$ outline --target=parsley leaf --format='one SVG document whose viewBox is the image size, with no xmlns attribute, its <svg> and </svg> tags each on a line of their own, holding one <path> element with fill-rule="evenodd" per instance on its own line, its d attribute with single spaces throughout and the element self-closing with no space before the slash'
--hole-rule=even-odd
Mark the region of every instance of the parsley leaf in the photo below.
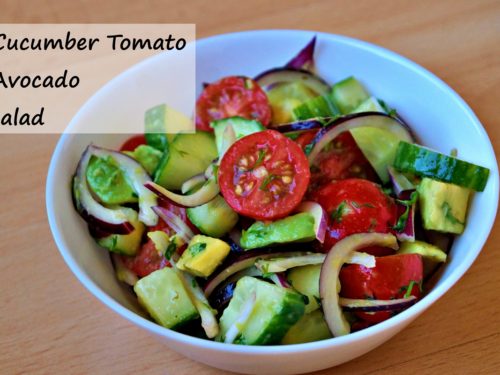
<svg viewBox="0 0 500 375">
<path fill-rule="evenodd" d="M 196 243 L 192 245 L 188 248 L 189 254 L 194 257 L 195 256 L 204 251 L 207 246 L 207 244 L 205 243 L 203 243 L 199 242 L 201 243 Z"/>
</svg>

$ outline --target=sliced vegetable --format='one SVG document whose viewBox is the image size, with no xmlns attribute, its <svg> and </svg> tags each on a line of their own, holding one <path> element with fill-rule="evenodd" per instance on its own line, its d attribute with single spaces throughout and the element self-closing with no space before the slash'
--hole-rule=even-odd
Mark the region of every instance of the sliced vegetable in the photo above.
<svg viewBox="0 0 500 375">
<path fill-rule="evenodd" d="M 285 67 L 295 69 L 307 69 L 311 68 L 314 62 L 314 53 L 316 41 L 316 36 L 314 36 L 308 44 L 304 48 L 285 65 Z"/>
<path fill-rule="evenodd" d="M 98 147 L 91 145 L 89 148 L 92 155 L 103 158 L 108 157 L 114 160 L 130 182 L 134 190 L 138 194 L 139 204 L 139 219 L 145 224 L 149 226 L 155 225 L 157 223 L 158 219 L 157 215 L 153 212 L 152 207 L 156 205 L 156 196 L 143 186 L 144 184 L 151 181 L 151 179 L 145 169 L 136 161 L 132 158 L 119 152 Z"/>
<path fill-rule="evenodd" d="M 169 190 L 179 190 L 185 181 L 194 176 L 204 172 L 207 168 L 217 156 L 217 151 L 213 134 L 207 132 L 199 131 L 193 134 L 177 134 L 173 140 L 169 143 L 168 148 L 163 155 L 154 174 L 154 182 Z"/>
<path fill-rule="evenodd" d="M 380 246 L 389 247 L 394 249 L 398 249 L 397 238 L 390 234 L 370 233 L 353 234 L 338 242 L 329 252 L 322 266 L 320 277 L 320 293 L 325 319 L 333 336 L 347 335 L 350 331 L 350 327 L 341 309 L 339 302 L 339 296 L 337 290 L 337 285 L 339 282 L 339 275 L 340 269 L 349 254 L 353 251 L 357 251 L 368 246 Z"/>
<path fill-rule="evenodd" d="M 447 254 L 442 250 L 436 246 L 422 241 L 414 241 L 412 242 L 402 242 L 399 250 L 398 251 L 399 254 L 417 254 L 421 255 L 423 259 L 424 275 L 426 276 L 430 274 L 438 263 L 442 263 L 446 262 L 447 258 Z"/>
<path fill-rule="evenodd" d="M 315 91 L 314 91 L 308 86 L 300 81 L 293 81 L 295 82 L 279 83 L 269 87 L 267 94 L 272 110 L 273 120 L 272 122 L 274 126 L 278 126 L 281 124 L 290 122 L 295 120 L 295 116 L 293 112 L 294 108 L 306 101 L 314 98 L 319 94 Z"/>
<path fill-rule="evenodd" d="M 335 117 L 341 114 L 340 112 L 331 99 L 329 95 L 322 95 L 309 100 L 305 102 L 294 108 L 293 112 L 296 119 L 300 120 L 304 120 L 319 117 Z"/>
<path fill-rule="evenodd" d="M 238 281 L 232 299 L 220 318 L 221 333 L 217 340 L 226 342 L 228 333 L 230 333 L 230 341 L 238 344 L 257 345 L 278 344 L 290 327 L 297 322 L 304 313 L 304 302 L 301 296 L 291 289 L 283 288 L 255 278 L 246 276 Z M 254 293 L 256 297 L 254 304 L 249 303 Z"/>
<path fill-rule="evenodd" d="M 196 104 L 196 128 L 199 130 L 212 131 L 210 124 L 212 121 L 235 116 L 258 120 L 262 125 L 267 126 L 271 121 L 271 109 L 266 95 L 258 83 L 247 77 L 233 76 L 222 78 L 222 79 L 205 87 Z"/>
<path fill-rule="evenodd" d="M 140 163 L 149 175 L 153 175 L 162 157 L 163 153 L 155 148 L 151 146 L 145 145 L 140 145 L 132 151 L 124 151 L 125 154 L 133 158 Z"/>
<path fill-rule="evenodd" d="M 415 187 L 408 179 L 405 175 L 395 170 L 392 166 L 388 166 L 388 171 L 391 183 L 394 191 L 398 197 L 402 192 L 407 191 L 414 191 Z"/>
<path fill-rule="evenodd" d="M 309 313 L 307 313 L 294 325 L 290 328 L 281 342 L 281 344 L 297 344 L 318 341 L 330 338 L 332 337 L 321 310 L 316 310 Z"/>
<path fill-rule="evenodd" d="M 366 90 L 358 80 L 352 76 L 351 76 L 333 85 L 331 92 L 331 96 L 336 105 L 344 115 L 352 112 L 353 110 L 370 97 L 369 93 Z"/>
<path fill-rule="evenodd" d="M 255 77 L 255 81 L 267 92 L 278 84 L 300 82 L 306 86 L 318 95 L 323 95 L 328 93 L 330 89 L 328 84 L 322 79 L 309 71 L 300 69 L 282 68 L 274 68 L 264 72 Z"/>
<path fill-rule="evenodd" d="M 173 229 L 177 236 L 181 237 L 184 242 L 187 243 L 191 240 L 194 235 L 191 229 L 187 226 L 185 222 L 172 212 L 169 210 L 159 206 L 155 206 L 153 209 L 162 220 L 164 220 L 167 225 Z"/>
<path fill-rule="evenodd" d="M 471 190 L 457 185 L 438 181 L 428 178 L 423 178 L 418 188 L 419 195 L 420 211 L 424 228 L 428 230 L 434 230 L 442 232 L 460 234 L 464 231 L 468 205 L 468 201 L 471 194 Z"/>
<path fill-rule="evenodd" d="M 112 260 L 115 270 L 116 276 L 118 280 L 127 284 L 131 286 L 135 285 L 139 279 L 136 274 L 126 267 L 123 262 L 120 256 L 117 254 L 112 253 L 111 256 Z"/>
<path fill-rule="evenodd" d="M 153 182 L 149 182 L 145 184 L 145 187 L 150 190 L 161 198 L 170 200 L 180 205 L 187 207 L 193 207 L 201 205 L 206 203 L 215 198 L 219 192 L 219 186 L 213 177 L 212 179 L 207 180 L 205 184 L 198 190 L 194 193 L 190 195 L 183 195 L 177 194 L 168 190 L 161 186 Z"/>
<path fill-rule="evenodd" d="M 396 299 L 384 300 L 360 299 L 340 298 L 339 303 L 342 307 L 344 311 L 360 311 L 367 312 L 390 311 L 402 310 L 407 308 L 417 302 L 417 298 L 414 296 L 408 296 L 410 297 Z"/>
<path fill-rule="evenodd" d="M 145 116 L 145 137 L 148 145 L 162 152 L 167 151 L 170 141 L 171 143 L 178 133 L 188 132 L 193 130 L 194 126 L 192 120 L 182 113 L 169 106 L 166 104 L 160 104 L 146 111 Z"/>
<path fill-rule="evenodd" d="M 251 120 L 241 117 L 236 116 L 212 122 L 210 125 L 214 130 L 216 144 L 219 156 L 221 159 L 226 150 L 237 140 L 243 137 L 260 131 L 264 131 L 265 127 L 259 122 L 255 120 Z"/>
<path fill-rule="evenodd" d="M 217 287 L 219 285 L 231 276 L 238 272 L 250 267 L 254 265 L 257 259 L 265 259 L 273 257 L 278 257 L 284 254 L 287 254 L 291 256 L 305 254 L 302 252 L 278 252 L 260 251 L 256 250 L 256 251 L 249 252 L 244 255 L 239 257 L 230 264 L 222 268 L 220 272 L 210 279 L 207 283 L 204 288 L 204 293 L 208 298 L 211 294 Z"/>
<path fill-rule="evenodd" d="M 137 218 L 137 213 L 132 210 L 120 207 L 114 208 L 108 208 L 102 205 L 94 199 L 89 189 L 85 175 L 88 164 L 93 152 L 93 146 L 88 146 L 84 152 L 78 164 L 73 180 L 73 188 L 72 192 L 73 202 L 77 211 L 90 225 L 101 229 L 108 233 L 123 234 L 127 234 L 133 231 L 135 227 L 130 223 Z"/>
<path fill-rule="evenodd" d="M 310 201 L 305 201 L 298 206 L 296 210 L 298 212 L 305 212 L 309 213 L 313 216 L 314 220 L 314 229 L 316 234 L 316 238 L 320 243 L 324 243 L 325 235 L 328 223 L 327 222 L 327 216 L 325 210 L 318 203 Z"/>
<path fill-rule="evenodd" d="M 394 167 L 400 171 L 413 173 L 417 175 L 434 179 L 472 189 L 476 191 L 483 191 L 486 185 L 489 174 L 489 169 L 449 156 L 439 153 L 423 146 L 418 145 L 406 142 L 400 142 L 394 162 Z"/>
<path fill-rule="evenodd" d="M 206 181 L 205 175 L 204 173 L 200 173 L 200 174 L 194 176 L 190 178 L 183 183 L 181 187 L 181 193 L 184 194 L 188 194 L 200 188 Z"/>
<path fill-rule="evenodd" d="M 415 209 L 417 198 L 417 191 L 405 190 L 398 195 L 398 199 L 396 199 L 397 212 L 396 214 L 397 220 L 393 228 L 397 237 L 401 241 L 415 241 L 415 221 L 414 217 L 415 213 Z"/>
<path fill-rule="evenodd" d="M 274 220 L 286 216 L 295 209 L 302 199 L 306 191 L 310 174 L 306 157 L 298 145 L 275 130 L 267 130 L 246 136 L 235 142 L 225 154 L 220 163 L 218 178 L 221 191 L 226 201 L 237 213 L 260 220 Z"/>
<path fill-rule="evenodd" d="M 238 221 L 239 217 L 226 202 L 222 196 L 218 195 L 214 199 L 203 205 L 191 208 L 187 208 L 187 214 L 189 219 L 202 233 L 212 237 L 220 238 L 231 230 L 235 226 Z"/>
<path fill-rule="evenodd" d="M 327 230 L 323 247 L 323 251 L 329 251 L 332 246 L 340 240 L 352 234 L 357 233 L 371 232 L 386 233 L 392 231 L 396 217 L 396 206 L 393 200 L 382 191 L 379 185 L 363 179 L 356 179 L 352 178 L 338 181 L 324 186 L 313 194 L 312 198 L 320 204 L 325 210 L 329 218 L 329 226 Z M 367 252 L 379 255 L 380 253 L 367 249 Z"/>
</svg>

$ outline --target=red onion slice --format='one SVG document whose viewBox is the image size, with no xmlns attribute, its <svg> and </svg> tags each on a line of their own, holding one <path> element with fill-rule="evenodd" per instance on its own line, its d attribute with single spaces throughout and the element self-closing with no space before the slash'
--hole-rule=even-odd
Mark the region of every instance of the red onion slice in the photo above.
<svg viewBox="0 0 500 375">
<path fill-rule="evenodd" d="M 415 296 L 411 296 L 407 298 L 388 300 L 353 299 L 347 298 L 339 298 L 339 302 L 345 311 L 360 311 L 367 312 L 390 311 L 394 311 L 403 310 L 411 306 L 418 301 Z"/>
<path fill-rule="evenodd" d="M 265 259 L 261 258 L 255 262 L 255 266 L 264 273 L 277 273 L 286 271 L 291 268 L 300 267 L 308 265 L 312 265 L 323 264 L 327 255 L 323 253 L 304 253 L 301 255 L 288 255 L 284 257 L 276 257 Z M 345 263 L 362 265 L 368 268 L 373 268 L 376 264 L 376 258 L 372 255 L 362 252 L 353 251 L 345 257 Z"/>
<path fill-rule="evenodd" d="M 327 126 L 321 129 L 312 141 L 313 147 L 308 157 L 310 165 L 313 165 L 320 152 L 339 135 L 344 132 L 353 129 L 363 127 L 373 127 L 389 131 L 393 133 L 400 139 L 413 142 L 413 138 L 405 125 L 392 117 L 376 112 L 364 112 L 340 117 Z"/>
<path fill-rule="evenodd" d="M 315 202 L 309 201 L 305 201 L 298 206 L 296 210 L 298 212 L 308 212 L 313 216 L 314 220 L 314 227 L 316 235 L 316 239 L 321 243 L 325 242 L 324 241 L 327 227 L 327 216 L 325 210 L 321 206 L 321 205 Z"/>
<path fill-rule="evenodd" d="M 396 237 L 401 241 L 415 241 L 415 211 L 416 199 L 412 204 L 407 203 L 403 204 L 402 201 L 410 202 L 413 194 L 416 194 L 416 190 L 403 190 L 398 196 L 398 200 L 396 200 L 397 209 L 396 216 L 398 219 L 397 223 L 399 223 L 399 220 L 404 220 L 404 227 L 400 228 L 394 228 Z"/>
<path fill-rule="evenodd" d="M 263 253 L 255 251 L 249 251 L 252 252 L 257 252 L 258 254 L 248 257 L 248 253 L 234 261 L 233 263 L 223 268 L 221 272 L 217 274 L 212 278 L 207 283 L 204 288 L 204 293 L 208 298 L 218 285 L 219 285 L 231 276 L 238 272 L 247 268 L 253 266 L 258 259 L 266 259 L 274 257 L 295 256 L 307 254 L 303 252 L 287 252 Z"/>
<path fill-rule="evenodd" d="M 280 273 L 272 273 L 269 277 L 270 280 L 278 286 L 281 287 L 285 288 L 289 288 L 293 287 L 289 284 L 285 275 L 283 272 L 278 272 Z"/>
<path fill-rule="evenodd" d="M 204 183 L 206 180 L 204 173 L 199 174 L 192 177 L 187 180 L 182 184 L 181 189 L 182 194 L 186 194 L 187 193 L 194 188 Z"/>
<path fill-rule="evenodd" d="M 323 310 L 327 324 L 333 336 L 342 336 L 350 333 L 350 326 L 343 313 L 339 301 L 339 273 L 342 266 L 346 261 L 347 257 L 353 252 L 369 246 L 382 246 L 397 249 L 398 245 L 396 237 L 391 234 L 373 233 L 360 233 L 346 237 L 335 244 L 330 250 L 322 266 L 320 274 L 320 294 Z"/>
<path fill-rule="evenodd" d="M 175 232 L 185 243 L 189 243 L 192 238 L 194 234 L 184 221 L 170 211 L 164 208 L 159 206 L 153 207 L 154 212 L 172 228 Z"/>
<path fill-rule="evenodd" d="M 263 90 L 267 92 L 278 84 L 285 83 L 290 83 L 299 81 L 313 91 L 319 95 L 324 95 L 328 93 L 331 87 L 321 78 L 306 70 L 288 68 L 284 68 L 276 68 L 268 70 L 255 77 L 255 81 L 261 86 Z"/>
<path fill-rule="evenodd" d="M 215 178 L 211 178 L 197 191 L 190 195 L 182 195 L 172 192 L 153 182 L 147 182 L 144 186 L 161 198 L 170 200 L 182 206 L 189 207 L 195 207 L 206 203 L 215 198 L 220 191 L 219 186 L 215 180 Z"/>
<path fill-rule="evenodd" d="M 407 179 L 405 175 L 400 172 L 396 170 L 391 166 L 388 167 L 388 172 L 391 183 L 396 196 L 399 196 L 402 192 L 407 191 L 415 191 L 415 186 Z"/>
<path fill-rule="evenodd" d="M 320 121 L 316 119 L 311 119 L 298 121 L 279 125 L 274 129 L 282 133 L 298 133 L 306 131 L 318 129 L 322 128 L 326 124 L 332 122 L 336 119 L 332 117 L 333 118 L 324 118 Z"/>
<path fill-rule="evenodd" d="M 295 69 L 307 69 L 311 68 L 314 63 L 314 53 L 316 41 L 316 36 L 314 36 L 310 42 L 294 57 L 285 65 L 285 67 Z"/>
</svg>

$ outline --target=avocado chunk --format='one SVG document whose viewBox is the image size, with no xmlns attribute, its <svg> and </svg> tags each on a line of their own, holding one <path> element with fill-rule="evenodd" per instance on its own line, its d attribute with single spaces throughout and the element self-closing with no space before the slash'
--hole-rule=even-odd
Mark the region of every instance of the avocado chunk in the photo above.
<svg viewBox="0 0 500 375">
<path fill-rule="evenodd" d="M 179 190 L 184 182 L 195 175 L 205 172 L 207 168 L 218 155 L 213 134 L 201 131 L 191 134 L 177 134 L 169 144 L 162 157 L 154 174 L 154 181 L 169 190 Z"/>
<path fill-rule="evenodd" d="M 96 238 L 96 242 L 101 246 L 107 249 L 112 252 L 124 255 L 132 256 L 136 254 L 140 247 L 143 234 L 145 230 L 145 225 L 138 219 L 136 214 L 135 220 L 131 220 L 130 222 L 134 227 L 133 231 L 125 235 L 115 234 L 111 234 L 107 236 L 99 238 Z"/>
<path fill-rule="evenodd" d="M 306 314 L 310 313 L 320 308 L 319 280 L 322 264 L 317 264 L 315 265 L 310 265 L 292 268 L 292 269 L 288 271 L 287 278 L 288 281 L 293 288 L 303 295 L 307 296 L 308 302 L 305 307 Z"/>
<path fill-rule="evenodd" d="M 281 344 L 295 344 L 311 342 L 327 339 L 332 337 L 332 335 L 325 320 L 321 310 L 316 310 L 307 314 L 306 314 L 294 325 L 290 329 L 282 339 Z"/>
<path fill-rule="evenodd" d="M 131 185 L 127 180 L 124 174 L 114 160 L 109 157 L 100 157 L 92 156 L 89 162 L 86 172 L 86 176 L 89 187 L 96 196 L 102 203 L 110 205 L 118 205 L 128 203 L 134 203 L 138 201 L 138 197 Z"/>
<path fill-rule="evenodd" d="M 217 195 L 214 199 L 203 205 L 191 208 L 187 208 L 186 212 L 189 219 L 202 233 L 212 237 L 219 238 L 230 231 L 237 223 L 239 218 L 237 214 L 226 202 L 222 196 Z"/>
<path fill-rule="evenodd" d="M 162 152 L 150 146 L 146 145 L 139 145 L 133 152 L 127 151 L 123 152 L 133 158 L 142 165 L 148 174 L 152 175 L 156 169 L 163 154 Z"/>
<path fill-rule="evenodd" d="M 163 152 L 168 146 L 169 142 L 171 142 L 177 133 L 187 132 L 191 132 L 195 131 L 193 122 L 188 117 L 165 104 L 160 104 L 146 111 L 145 116 L 145 136 L 148 145 Z"/>
<path fill-rule="evenodd" d="M 221 333 L 217 341 L 224 341 L 227 332 L 239 318 L 245 305 L 255 292 L 255 303 L 247 320 L 242 326 L 238 327 L 239 333 L 233 342 L 238 344 L 255 345 L 278 344 L 286 333 L 304 314 L 304 304 L 303 299 L 298 293 L 246 275 L 237 282 L 232 299 L 220 318 Z"/>
<path fill-rule="evenodd" d="M 461 234 L 464 229 L 469 197 L 472 190 L 460 186 L 434 180 L 427 178 L 423 178 L 418 188 L 421 214 L 424 228 L 430 230 L 434 230 L 448 233 Z"/>
<path fill-rule="evenodd" d="M 187 322 L 199 317 L 198 313 L 183 285 L 182 281 L 175 270 L 167 267 L 156 271 L 141 279 L 134 285 L 134 290 L 138 297 L 139 302 L 146 310 L 156 322 L 165 327 L 175 329 Z"/>
<path fill-rule="evenodd" d="M 191 240 L 187 248 L 183 253 L 177 264 L 177 268 L 187 272 L 195 276 L 208 277 L 225 258 L 229 254 L 230 246 L 225 242 L 221 240 L 202 235 L 195 235 Z"/>
<path fill-rule="evenodd" d="M 314 217 L 309 213 L 304 212 L 269 223 L 258 221 L 251 225 L 247 230 L 242 232 L 241 245 L 244 249 L 251 249 L 263 247 L 276 244 L 295 242 L 303 242 L 315 240 Z"/>
<path fill-rule="evenodd" d="M 434 269 L 437 263 L 446 262 L 447 255 L 444 251 L 437 247 L 431 244 L 421 241 L 410 242 L 403 241 L 398 251 L 399 254 L 419 254 L 422 256 L 425 276 L 431 273 Z"/>
<path fill-rule="evenodd" d="M 216 145 L 219 154 L 220 156 L 223 148 L 224 139 L 224 133 L 227 126 L 231 126 L 233 129 L 237 140 L 247 135 L 253 134 L 253 133 L 265 130 L 265 127 L 259 122 L 255 120 L 251 120 L 236 116 L 215 121 L 210 124 L 210 125 L 214 130 Z"/>
</svg>

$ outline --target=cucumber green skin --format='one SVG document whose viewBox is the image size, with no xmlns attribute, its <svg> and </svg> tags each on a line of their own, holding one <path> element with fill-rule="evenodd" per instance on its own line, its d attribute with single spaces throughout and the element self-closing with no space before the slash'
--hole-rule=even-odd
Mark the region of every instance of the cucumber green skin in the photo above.
<svg viewBox="0 0 500 375">
<path fill-rule="evenodd" d="M 186 212 L 189 219 L 202 233 L 212 237 L 219 238 L 230 231 L 235 226 L 238 221 L 238 216 L 226 202 L 222 196 L 219 195 L 209 202 L 203 205 L 191 208 L 187 208 Z"/>
<path fill-rule="evenodd" d="M 325 320 L 321 310 L 317 310 L 305 315 L 293 326 L 289 330 L 282 340 L 280 344 L 295 344 L 311 342 L 327 339 L 332 337 L 332 335 Z"/>
<path fill-rule="evenodd" d="M 329 96 L 325 95 L 326 96 L 320 96 L 309 100 L 296 107 L 293 111 L 294 115 L 297 120 L 305 120 L 317 117 L 334 117 L 340 115 L 340 111 Z"/>
<path fill-rule="evenodd" d="M 198 131 L 193 134 L 178 134 L 169 144 L 162 157 L 154 174 L 154 181 L 169 190 L 179 190 L 184 182 L 195 175 L 203 173 L 210 164 L 218 155 L 216 149 L 214 137 L 212 133 Z"/>
<path fill-rule="evenodd" d="M 413 173 L 417 175 L 434 179 L 472 189 L 476 191 L 483 191 L 486 185 L 489 175 L 489 169 L 439 153 L 418 145 L 400 141 L 394 162 L 394 167 L 400 171 Z"/>
<path fill-rule="evenodd" d="M 314 226 L 314 219 L 310 213 L 301 213 L 267 224 L 263 222 L 258 221 L 253 224 L 245 231 L 244 230 L 240 241 L 241 245 L 244 249 L 251 249 L 263 247 L 273 244 L 295 242 L 302 242 L 311 241 L 316 238 Z"/>
<path fill-rule="evenodd" d="M 249 345 L 257 345 L 278 344 L 289 329 L 293 325 L 303 316 L 305 307 L 303 299 L 299 294 L 289 290 L 252 277 L 245 276 L 238 281 L 232 298 L 228 306 L 224 311 L 220 320 L 221 333 L 218 340 L 223 342 L 226 333 L 231 326 L 238 318 L 241 313 L 242 306 L 254 291 L 256 295 L 256 301 L 252 312 L 248 320 L 241 329 L 240 335 L 235 339 L 234 343 Z"/>
<path fill-rule="evenodd" d="M 217 149 L 220 156 L 223 141 L 223 137 L 224 131 L 227 126 L 232 126 L 237 140 L 243 137 L 260 131 L 264 131 L 265 127 L 259 122 L 255 120 L 250 120 L 242 117 L 236 116 L 232 117 L 223 119 L 212 122 L 211 126 L 214 130 L 216 142 Z"/>
<path fill-rule="evenodd" d="M 339 82 L 332 87 L 331 94 L 333 101 L 340 110 L 342 114 L 347 114 L 353 111 L 357 107 L 364 101 L 368 99 L 370 95 L 356 78 L 351 76 Z"/>
<path fill-rule="evenodd" d="M 157 323 L 167 328 L 175 329 L 192 320 L 198 318 L 199 315 L 175 270 L 167 267 L 154 272 L 145 277 L 141 278 L 134 286 L 134 290 L 138 297 L 139 302 Z"/>
</svg>

